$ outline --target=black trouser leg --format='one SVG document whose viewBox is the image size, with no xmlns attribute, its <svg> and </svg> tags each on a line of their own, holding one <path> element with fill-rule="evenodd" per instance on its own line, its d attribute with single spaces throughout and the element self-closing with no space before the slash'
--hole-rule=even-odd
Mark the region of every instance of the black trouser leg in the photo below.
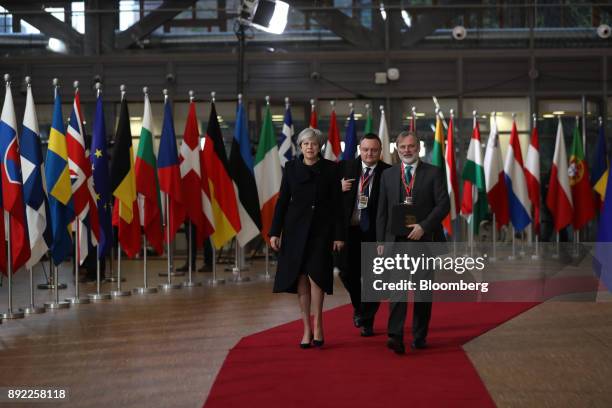
<svg viewBox="0 0 612 408">
<path fill-rule="evenodd" d="M 381 302 L 361 302 L 361 315 L 362 325 L 365 327 L 373 327 L 375 315 L 379 308 Z"/>
<path fill-rule="evenodd" d="M 355 313 L 360 314 L 361 312 L 361 232 L 359 227 L 350 227 L 346 243 L 346 261 L 341 269 L 340 278 L 349 294 Z"/>
<path fill-rule="evenodd" d="M 414 313 L 412 327 L 412 332 L 414 340 L 425 340 L 427 336 L 429 324 L 431 318 L 432 304 L 432 298 L 433 296 L 431 291 L 425 291 L 417 290 L 415 293 Z M 434 275 L 433 271 L 427 271 L 417 273 L 419 279 L 429 280 L 433 281 Z"/>
<path fill-rule="evenodd" d="M 212 251 L 212 247 L 211 243 L 210 238 L 206 238 L 204 241 L 204 246 L 203 250 L 204 254 L 204 264 L 207 265 L 212 266 L 213 260 Z"/>
</svg>

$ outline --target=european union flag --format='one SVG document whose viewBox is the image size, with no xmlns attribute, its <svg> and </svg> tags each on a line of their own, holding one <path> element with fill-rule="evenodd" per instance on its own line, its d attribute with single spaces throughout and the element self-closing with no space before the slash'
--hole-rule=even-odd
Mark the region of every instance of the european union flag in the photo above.
<svg viewBox="0 0 612 408">
<path fill-rule="evenodd" d="M 48 197 L 50 209 L 53 241 L 51 247 L 51 254 L 55 265 L 59 265 L 72 254 L 71 224 L 74 216 L 68 160 L 67 147 L 59 91 L 56 87 L 54 110 L 45 167 L 45 175 L 48 188 Z"/>
<path fill-rule="evenodd" d="M 112 205 L 110 193 L 109 176 L 109 168 L 106 141 L 105 119 L 104 114 L 102 96 L 98 95 L 97 100 L 90 154 L 90 160 L 92 164 L 94 185 L 100 228 L 100 236 L 98 242 L 98 258 L 102 259 L 109 253 L 112 242 L 112 220 L 111 215 Z"/>
</svg>

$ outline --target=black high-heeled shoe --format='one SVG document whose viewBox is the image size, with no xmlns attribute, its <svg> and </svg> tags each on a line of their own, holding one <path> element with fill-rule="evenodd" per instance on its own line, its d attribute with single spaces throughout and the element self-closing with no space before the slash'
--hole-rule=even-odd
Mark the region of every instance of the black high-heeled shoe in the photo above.
<svg viewBox="0 0 612 408">
<path fill-rule="evenodd" d="M 313 346 L 316 347 L 320 348 L 321 347 L 324 345 L 324 339 L 319 340 L 313 339 L 312 342 Z"/>
<path fill-rule="evenodd" d="M 313 343 L 313 335 L 314 334 L 310 333 L 310 341 L 307 343 L 300 343 L 299 345 L 301 349 L 307 349 L 311 347 L 311 343 Z"/>
</svg>

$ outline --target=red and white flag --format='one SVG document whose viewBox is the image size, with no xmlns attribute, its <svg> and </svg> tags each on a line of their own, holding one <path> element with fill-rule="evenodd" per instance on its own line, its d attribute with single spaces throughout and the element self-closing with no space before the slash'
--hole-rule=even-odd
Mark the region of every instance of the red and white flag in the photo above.
<svg viewBox="0 0 612 408">
<path fill-rule="evenodd" d="M 554 228 L 557 233 L 570 224 L 573 218 L 573 202 L 570 188 L 570 184 L 568 170 L 568 162 L 561 119 L 559 118 L 553 162 L 550 178 L 549 187 L 546 199 L 546 203 L 554 219 Z"/>
<path fill-rule="evenodd" d="M 493 214 L 495 214 L 496 226 L 498 230 L 504 225 L 508 224 L 509 218 L 508 193 L 504 173 L 504 169 L 499 142 L 499 137 L 495 115 L 491 114 L 491 128 L 486 148 L 484 161 L 485 179 L 487 194 L 487 198 Z"/>
<path fill-rule="evenodd" d="M 537 127 L 537 123 L 534 119 L 530 142 L 527 153 L 527 156 L 525 166 L 525 176 L 527 184 L 529 198 L 532 204 L 533 214 L 532 220 L 535 234 L 540 235 L 540 166 L 539 143 L 539 139 Z"/>
<path fill-rule="evenodd" d="M 330 118 L 329 134 L 327 143 L 325 149 L 324 154 L 324 158 L 335 162 L 339 161 L 341 154 L 341 148 L 339 130 L 338 130 L 336 114 L 335 109 L 332 104 L 332 110 Z"/>
</svg>

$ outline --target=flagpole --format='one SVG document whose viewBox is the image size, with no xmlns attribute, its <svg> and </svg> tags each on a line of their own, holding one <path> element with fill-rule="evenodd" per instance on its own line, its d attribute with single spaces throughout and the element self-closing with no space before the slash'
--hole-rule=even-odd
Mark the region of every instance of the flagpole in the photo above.
<svg viewBox="0 0 612 408">
<path fill-rule="evenodd" d="M 89 298 L 80 298 L 79 287 L 79 274 L 80 252 L 80 223 L 78 217 L 75 217 L 75 243 L 74 247 L 75 251 L 74 262 L 75 288 L 74 297 L 65 299 L 65 301 L 74 304 L 86 304 L 90 303 Z"/>
<path fill-rule="evenodd" d="M 493 254 L 489 259 L 489 261 L 493 262 L 497 261 L 497 237 L 496 216 L 494 212 L 493 211 L 492 222 L 492 248 Z"/>
<path fill-rule="evenodd" d="M 216 274 L 216 249 L 213 243 L 212 248 L 212 279 L 208 280 L 208 285 L 212 286 L 216 286 L 220 284 L 225 284 L 225 279 L 217 279 Z"/>
<path fill-rule="evenodd" d="M 267 242 L 265 242 L 265 250 L 264 248 L 265 254 L 265 273 L 262 278 L 263 280 L 268 281 L 272 279 L 272 277 L 270 273 L 269 252 L 269 246 Z"/>
<path fill-rule="evenodd" d="M 188 225 L 189 230 L 188 231 L 188 280 L 183 282 L 182 285 L 184 287 L 190 287 L 201 286 L 201 282 L 194 282 L 192 279 L 192 244 L 193 240 L 192 231 L 192 222 L 193 221 L 189 220 Z"/>
<path fill-rule="evenodd" d="M 47 254 L 49 262 L 50 272 L 48 277 L 44 268 L 44 264 L 40 263 L 43 267 L 43 272 L 47 281 L 46 283 L 42 283 L 37 285 L 37 289 L 42 290 L 50 290 L 54 289 L 53 272 L 52 273 L 53 267 L 53 263 L 51 253 L 51 251 L 47 251 Z M 59 289 L 63 290 L 67 288 L 67 284 L 63 283 L 59 283 Z"/>
<path fill-rule="evenodd" d="M 30 290 L 29 292 L 30 302 L 29 306 L 23 309 L 25 315 L 38 314 L 45 312 L 45 308 L 34 304 L 34 294 L 33 271 L 33 267 L 28 267 L 29 276 L 30 284 Z"/>
<path fill-rule="evenodd" d="M 512 261 L 516 259 L 516 247 L 515 230 L 514 226 L 511 227 L 512 241 L 512 253 L 508 258 L 509 261 Z"/>
<path fill-rule="evenodd" d="M 7 263 L 8 285 L 8 308 L 7 312 L 0 315 L 0 318 L 4 320 L 13 319 L 19 319 L 24 318 L 25 315 L 23 311 L 14 311 L 12 306 L 13 300 L 12 276 L 13 272 L 12 267 L 11 240 L 11 232 L 10 217 L 7 211 L 5 209 L 4 214 L 4 221 L 7 228 L 7 234 L 5 235 L 9 237 L 9 239 L 5 241 L 7 242 Z M 8 74 L 6 74 L 5 79 L 7 82 L 7 86 L 9 86 L 8 78 Z M 1 237 L 4 239 L 7 237 Z"/>
<path fill-rule="evenodd" d="M 164 193 L 165 208 L 166 216 L 166 223 L 165 227 L 166 231 L 167 251 L 167 282 L 158 286 L 160 290 L 164 290 L 165 291 L 175 289 L 179 289 L 183 287 L 179 284 L 173 284 L 171 279 L 173 266 L 172 259 L 173 254 L 172 253 L 170 239 L 170 216 L 169 199 L 168 194 Z M 167 97 L 167 93 L 165 96 Z"/>
<path fill-rule="evenodd" d="M 143 234 L 143 286 L 135 288 L 131 291 L 135 294 L 148 294 L 157 293 L 157 288 L 148 286 L 148 273 L 147 250 L 147 241 L 146 236 L 147 235 Z"/>
</svg>

